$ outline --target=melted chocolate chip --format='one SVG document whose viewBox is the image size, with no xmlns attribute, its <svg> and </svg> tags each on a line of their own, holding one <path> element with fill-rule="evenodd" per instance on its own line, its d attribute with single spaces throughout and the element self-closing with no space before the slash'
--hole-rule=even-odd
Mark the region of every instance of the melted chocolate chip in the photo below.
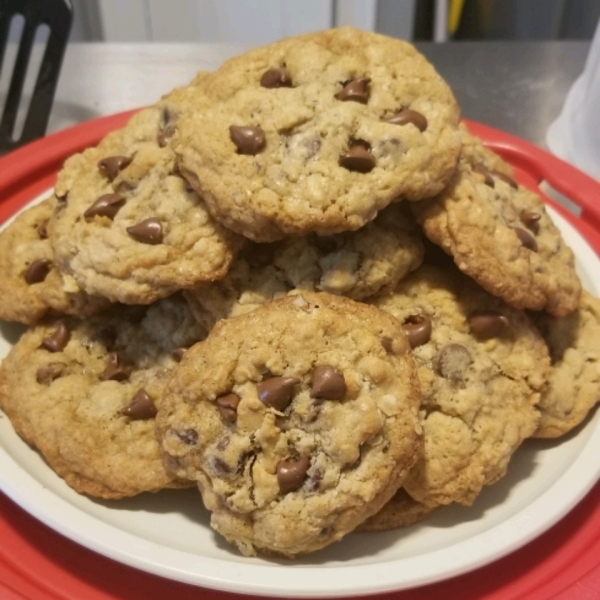
<svg viewBox="0 0 600 600">
<path fill-rule="evenodd" d="M 472 171 L 480 175 L 484 178 L 484 184 L 490 187 L 495 187 L 494 177 L 493 179 L 491 172 L 484 167 L 480 165 L 475 165 Z"/>
<path fill-rule="evenodd" d="M 412 124 L 422 132 L 426 130 L 428 125 L 428 122 L 425 116 L 418 112 L 410 109 L 404 109 L 391 116 L 383 119 L 383 121 L 391 124 L 400 125 Z"/>
<path fill-rule="evenodd" d="M 403 323 L 403 327 L 406 333 L 411 349 L 425 344 L 430 340 L 432 328 L 431 320 L 428 315 L 424 314 L 410 315 Z"/>
<path fill-rule="evenodd" d="M 370 96 L 368 86 L 371 78 L 361 77 L 362 78 L 357 78 L 344 83 L 341 91 L 335 94 L 335 98 L 341 101 L 355 101 L 363 104 L 367 104 Z"/>
<path fill-rule="evenodd" d="M 480 311 L 472 314 L 468 320 L 471 330 L 475 336 L 481 339 L 488 339 L 499 336 L 509 325 L 509 320 L 505 315 L 497 311 Z"/>
<path fill-rule="evenodd" d="M 53 381 L 60 377 L 66 366 L 64 363 L 54 362 L 41 367 L 39 367 L 36 373 L 36 381 L 41 384 L 46 385 L 50 384 Z"/>
<path fill-rule="evenodd" d="M 161 244 L 163 240 L 163 234 L 161 222 L 158 218 L 148 218 L 132 226 L 125 228 L 128 234 L 137 241 L 151 245 Z"/>
<path fill-rule="evenodd" d="M 125 203 L 125 198 L 118 194 L 106 194 L 99 197 L 84 213 L 84 218 L 89 219 L 95 216 L 104 216 L 113 219 L 119 210 Z"/>
<path fill-rule="evenodd" d="M 230 393 L 216 398 L 216 402 L 221 415 L 226 422 L 233 423 L 237 420 L 237 408 L 240 401 L 239 396 L 233 393 Z"/>
<path fill-rule="evenodd" d="M 350 147 L 347 152 L 340 154 L 339 159 L 339 165 L 349 170 L 364 173 L 370 172 L 376 166 L 376 160 L 370 151 L 370 147 L 366 142 L 356 141 Z"/>
<path fill-rule="evenodd" d="M 111 156 L 100 160 L 97 165 L 100 172 L 104 175 L 111 181 L 115 179 L 120 171 L 128 166 L 131 162 L 132 158 L 124 156 Z"/>
<path fill-rule="evenodd" d="M 169 142 L 175 134 L 175 127 L 169 126 L 160 131 L 157 137 L 157 142 L 159 147 L 163 148 L 167 146 Z"/>
<path fill-rule="evenodd" d="M 301 382 L 298 378 L 288 377 L 271 377 L 258 383 L 257 388 L 258 396 L 262 403 L 277 410 L 282 411 L 291 403 L 293 395 L 293 387 Z"/>
<path fill-rule="evenodd" d="M 283 495 L 301 488 L 304 481 L 309 467 L 309 460 L 308 456 L 303 454 L 296 460 L 281 461 L 276 465 L 277 478 L 280 490 Z"/>
<path fill-rule="evenodd" d="M 38 259 L 31 262 L 24 274 L 24 278 L 27 284 L 32 285 L 44 281 L 50 270 L 52 263 L 50 260 L 44 259 Z"/>
<path fill-rule="evenodd" d="M 258 126 L 230 126 L 229 130 L 231 139 L 236 146 L 239 154 L 248 155 L 256 155 L 265 147 L 266 141 L 263 129 Z"/>
<path fill-rule="evenodd" d="M 40 223 L 36 229 L 37 234 L 40 239 L 47 239 L 48 237 L 48 232 L 47 228 L 48 224 L 48 219 L 46 219 L 46 220 Z"/>
<path fill-rule="evenodd" d="M 538 248 L 537 242 L 533 236 L 529 232 L 524 229 L 517 227 L 513 227 L 513 231 L 514 230 L 522 245 L 532 251 L 537 252 Z"/>
<path fill-rule="evenodd" d="M 124 381 L 128 379 L 131 373 L 130 369 L 122 363 L 118 353 L 114 352 L 110 352 L 108 357 L 106 366 L 104 371 L 99 378 L 104 381 L 109 380 L 120 381 Z"/>
<path fill-rule="evenodd" d="M 176 361 L 181 362 L 188 348 L 184 347 L 176 347 L 171 351 L 171 355 Z"/>
<path fill-rule="evenodd" d="M 292 87 L 292 82 L 291 77 L 288 71 L 284 66 L 280 68 L 273 68 L 264 72 L 260 80 L 260 84 L 262 87 L 270 89 L 284 87 Z"/>
<path fill-rule="evenodd" d="M 220 477 L 225 476 L 231 473 L 232 469 L 225 461 L 218 457 L 214 456 L 209 456 L 207 460 L 207 464 L 210 471 L 212 471 L 215 475 Z"/>
<path fill-rule="evenodd" d="M 48 337 L 43 340 L 41 344 L 41 347 L 51 352 L 60 352 L 65 348 L 70 339 L 70 332 L 65 322 L 61 320 L 56 323 L 55 331 Z"/>
<path fill-rule="evenodd" d="M 506 183 L 511 187 L 515 189 L 518 189 L 518 185 L 516 181 L 509 176 L 504 173 L 503 173 L 499 171 L 493 170 L 489 172 L 493 175 L 492 176 Z"/>
<path fill-rule="evenodd" d="M 535 234 L 539 234 L 540 225 L 541 213 L 534 211 L 529 210 L 521 211 L 520 218 L 521 222 L 531 231 Z"/>
<path fill-rule="evenodd" d="M 128 406 L 122 409 L 121 413 L 133 420 L 147 420 L 155 417 L 157 413 L 157 409 L 151 396 L 141 387 L 132 398 Z"/>
<path fill-rule="evenodd" d="M 468 350 L 462 345 L 455 343 L 451 343 L 442 348 L 438 356 L 437 365 L 438 370 L 441 376 L 455 383 L 461 381 L 472 362 L 472 358 Z"/>
<path fill-rule="evenodd" d="M 346 393 L 346 385 L 343 373 L 336 368 L 330 365 L 319 365 L 313 369 L 311 381 L 311 388 L 310 397 L 320 399 L 338 400 L 343 398 Z"/>
<path fill-rule="evenodd" d="M 187 445 L 195 445 L 198 441 L 198 434 L 196 430 L 192 429 L 186 429 L 188 430 L 176 431 L 174 432 L 180 440 Z"/>
</svg>

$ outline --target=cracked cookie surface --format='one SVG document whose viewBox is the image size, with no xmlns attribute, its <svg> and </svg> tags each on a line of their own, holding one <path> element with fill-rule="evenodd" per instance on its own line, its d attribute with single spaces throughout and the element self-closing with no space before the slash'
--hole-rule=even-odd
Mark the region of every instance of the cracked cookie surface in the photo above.
<svg viewBox="0 0 600 600">
<path fill-rule="evenodd" d="M 411 341 L 412 353 L 417 363 L 422 393 L 421 405 L 424 431 L 425 455 L 410 472 L 403 486 L 415 500 L 430 506 L 455 502 L 470 505 L 484 486 L 493 483 L 505 474 L 511 456 L 525 438 L 530 437 L 537 428 L 540 416 L 536 406 L 549 372 L 549 356 L 544 340 L 523 311 L 510 308 L 499 299 L 489 294 L 451 265 L 444 270 L 431 266 L 424 266 L 400 282 L 393 294 L 376 297 L 371 302 L 394 316 L 402 323 Z"/>
<path fill-rule="evenodd" d="M 92 315 L 106 308 L 111 303 L 103 298 L 89 295 L 82 291 L 72 277 L 59 271 L 54 263 L 54 255 L 47 231 L 47 224 L 57 201 L 51 196 L 39 204 L 28 208 L 24 211 L 0 233 L 0 319 L 18 322 L 28 325 L 35 323 L 47 314 L 67 314 L 80 317 Z"/>
<path fill-rule="evenodd" d="M 517 184 L 510 174 L 510 167 L 478 140 L 462 129 L 465 150 L 460 160 L 456 175 L 447 189 L 434 199 L 411 205 L 428 238 L 450 254 L 459 268 L 491 293 L 500 297 L 513 307 L 537 310 L 544 309 L 555 316 L 563 316 L 577 309 L 581 292 L 581 284 L 574 268 L 574 256 L 546 211 L 543 201 L 537 194 Z"/>
<path fill-rule="evenodd" d="M 534 321 L 539 328 L 549 347 L 552 365 L 547 388 L 542 395 L 539 405 L 541 420 L 534 437 L 549 438 L 558 437 L 568 432 L 581 423 L 600 400 L 600 301 L 584 290 L 579 310 L 565 317 L 558 318 L 543 314 L 533 315 Z"/>
<path fill-rule="evenodd" d="M 271 242 L 289 235 L 303 235 L 313 232 L 323 235 L 360 228 L 397 197 L 418 201 L 441 191 L 455 168 L 460 146 L 458 130 L 459 109 L 449 87 L 422 55 L 406 42 L 348 27 L 290 38 L 251 51 L 229 61 L 211 76 L 207 91 L 214 103 L 203 115 L 187 114 L 180 120 L 176 145 L 182 171 L 194 188 L 203 195 L 212 213 L 226 226 L 257 242 Z"/>
<path fill-rule="evenodd" d="M 58 209 L 49 224 L 56 259 L 62 270 L 69 272 L 85 291 L 127 304 L 147 304 L 203 281 L 212 281 L 223 277 L 242 242 L 241 238 L 215 221 L 209 213 L 204 202 L 179 174 L 170 142 L 180 115 L 191 107 L 202 111 L 202 95 L 199 90 L 200 74 L 193 85 L 175 90 L 153 106 L 134 115 L 125 127 L 106 136 L 99 145 L 69 158 L 58 175 L 56 190 Z"/>
<path fill-rule="evenodd" d="M 181 296 L 159 301 L 151 307 L 115 307 L 100 315 L 79 321 L 71 318 L 44 321 L 25 332 L 3 361 L 0 370 L 0 404 L 18 433 L 42 454 L 50 466 L 77 492 L 100 498 L 115 499 L 164 488 L 189 486 L 166 472 L 154 431 L 154 418 L 168 374 L 175 364 L 174 349 L 188 346 L 204 337 L 204 329 L 195 322 Z"/>
<path fill-rule="evenodd" d="M 392 289 L 400 279 L 420 265 L 423 255 L 422 235 L 411 214 L 402 205 L 394 204 L 381 211 L 375 220 L 357 231 L 327 236 L 310 235 L 267 244 L 247 243 L 235 260 L 227 274 L 222 280 L 209 284 L 201 284 L 186 292 L 185 296 L 198 320 L 210 329 L 219 319 L 246 313 L 263 304 L 293 291 L 320 291 L 361 300 L 386 289 Z"/>
<path fill-rule="evenodd" d="M 418 416 L 419 392 L 414 363 L 408 352 L 407 338 L 396 320 L 380 310 L 351 300 L 322 293 L 302 293 L 268 303 L 247 314 L 218 322 L 206 339 L 189 350 L 169 381 L 157 419 L 157 434 L 175 475 L 196 481 L 211 516 L 211 526 L 246 555 L 294 556 L 319 549 L 343 537 L 381 507 L 395 492 L 422 450 Z"/>
</svg>

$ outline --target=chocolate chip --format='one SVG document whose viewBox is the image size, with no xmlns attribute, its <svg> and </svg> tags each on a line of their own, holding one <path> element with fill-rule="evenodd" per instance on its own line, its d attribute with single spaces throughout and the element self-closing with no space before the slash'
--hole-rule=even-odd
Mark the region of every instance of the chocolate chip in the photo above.
<svg viewBox="0 0 600 600">
<path fill-rule="evenodd" d="M 306 492 L 313 493 L 318 491 L 320 487 L 323 477 L 323 472 L 320 468 L 315 468 L 310 476 L 306 487 Z"/>
<path fill-rule="evenodd" d="M 481 175 L 484 179 L 484 184 L 490 187 L 495 187 L 494 177 L 493 179 L 491 172 L 484 167 L 480 165 L 475 165 L 473 168 L 473 172 Z"/>
<path fill-rule="evenodd" d="M 237 420 L 237 408 L 240 401 L 239 396 L 233 393 L 230 393 L 216 398 L 216 402 L 221 415 L 226 422 L 233 423 Z"/>
<path fill-rule="evenodd" d="M 184 347 L 176 347 L 171 351 L 171 355 L 176 361 L 181 362 L 188 348 Z"/>
<path fill-rule="evenodd" d="M 538 248 L 537 242 L 533 236 L 527 231 L 521 228 L 517 227 L 513 227 L 513 231 L 514 230 L 522 245 L 532 251 L 537 252 Z"/>
<path fill-rule="evenodd" d="M 311 389 L 310 396 L 313 398 L 335 400 L 342 399 L 346 393 L 346 385 L 343 373 L 336 368 L 330 365 L 319 365 L 313 369 L 311 381 Z"/>
<path fill-rule="evenodd" d="M 357 78 L 344 83 L 341 91 L 335 94 L 335 98 L 342 101 L 355 101 L 366 105 L 370 97 L 368 86 L 371 78 L 361 77 L 362 78 Z"/>
<path fill-rule="evenodd" d="M 437 364 L 437 368 L 441 376 L 455 383 L 462 380 L 472 361 L 469 351 L 462 345 L 455 343 L 451 343 L 442 348 L 438 356 Z"/>
<path fill-rule="evenodd" d="M 531 231 L 535 234 L 539 234 L 540 225 L 541 213 L 534 211 L 529 210 L 521 211 L 520 218 L 521 222 Z"/>
<path fill-rule="evenodd" d="M 304 481 L 309 467 L 309 460 L 308 456 L 303 454 L 296 460 L 281 461 L 276 465 L 277 478 L 280 490 L 283 495 L 301 488 Z"/>
<path fill-rule="evenodd" d="M 195 445 L 198 441 L 198 434 L 196 430 L 192 429 L 187 429 L 182 431 L 175 431 L 175 433 L 180 440 L 184 443 L 188 445 Z"/>
<path fill-rule="evenodd" d="M 209 456 L 207 459 L 207 463 L 209 470 L 213 472 L 217 476 L 225 476 L 231 473 L 232 469 L 225 461 L 218 457 L 214 456 Z"/>
<path fill-rule="evenodd" d="M 370 151 L 370 147 L 366 142 L 356 141 L 350 147 L 347 152 L 340 154 L 339 159 L 339 165 L 349 170 L 364 173 L 370 172 L 376 166 L 376 160 Z"/>
<path fill-rule="evenodd" d="M 50 260 L 44 259 L 38 259 L 31 262 L 24 274 L 24 278 L 27 284 L 32 285 L 44 281 L 50 270 L 52 263 Z"/>
<path fill-rule="evenodd" d="M 277 410 L 282 411 L 291 403 L 293 394 L 293 388 L 301 381 L 297 378 L 289 377 L 271 377 L 258 383 L 257 387 L 258 397 L 262 403 Z"/>
<path fill-rule="evenodd" d="M 175 134 L 175 127 L 170 126 L 161 130 L 157 136 L 157 142 L 159 147 L 163 148 L 167 146 L 169 142 Z"/>
<path fill-rule="evenodd" d="M 48 237 L 48 232 L 47 227 L 48 223 L 48 219 L 46 219 L 46 220 L 40 223 L 36 229 L 37 234 L 40 239 L 47 239 Z"/>
<path fill-rule="evenodd" d="M 97 165 L 100 172 L 104 175 L 111 181 L 115 179 L 121 170 L 127 167 L 131 162 L 133 158 L 118 155 L 104 158 L 100 160 Z"/>
<path fill-rule="evenodd" d="M 403 327 L 406 333 L 411 349 L 425 344 L 430 340 L 432 328 L 432 322 L 428 315 L 424 314 L 419 314 L 415 315 L 412 315 L 406 318 L 403 324 Z"/>
<path fill-rule="evenodd" d="M 492 177 L 494 177 L 506 183 L 511 187 L 515 189 L 518 189 L 518 185 L 516 181 L 509 176 L 504 173 L 503 173 L 499 171 L 493 170 L 489 172 L 494 176 Z"/>
<path fill-rule="evenodd" d="M 266 139 L 262 128 L 258 126 L 230 126 L 229 130 L 231 139 L 236 146 L 239 154 L 248 155 L 256 155 L 265 147 Z"/>
<path fill-rule="evenodd" d="M 47 385 L 58 378 L 62 373 L 66 366 L 64 363 L 54 362 L 41 367 L 39 367 L 36 373 L 36 381 L 41 384 Z"/>
<path fill-rule="evenodd" d="M 428 125 L 428 122 L 425 116 L 418 112 L 410 109 L 404 109 L 389 117 L 382 119 L 383 121 L 391 124 L 400 125 L 412 124 L 422 132 L 426 130 Z"/>
<path fill-rule="evenodd" d="M 222 451 L 223 451 L 229 446 L 231 439 L 229 436 L 225 436 L 227 437 L 224 437 L 218 442 L 216 446 L 217 450 Z"/>
<path fill-rule="evenodd" d="M 42 341 L 41 347 L 51 352 L 60 352 L 65 348 L 70 339 L 70 332 L 65 322 L 61 320 L 56 323 L 56 327 L 53 333 Z"/>
<path fill-rule="evenodd" d="M 125 228 L 128 234 L 137 241 L 147 244 L 154 245 L 161 244 L 163 240 L 163 235 L 161 221 L 157 218 L 148 218 L 135 225 Z"/>
<path fill-rule="evenodd" d="M 99 197 L 84 213 L 84 217 L 87 219 L 97 216 L 104 216 L 113 219 L 119 210 L 125 203 L 125 198 L 118 194 L 106 194 Z"/>
<path fill-rule="evenodd" d="M 119 382 L 127 380 L 131 374 L 131 370 L 121 362 L 119 355 L 115 352 L 111 352 L 108 357 L 106 366 L 104 371 L 100 377 L 102 381 L 110 380 L 119 381 Z"/>
<path fill-rule="evenodd" d="M 122 409 L 121 413 L 133 420 L 147 420 L 155 417 L 157 413 L 157 409 L 151 396 L 141 387 L 132 398 L 128 406 Z"/>
<path fill-rule="evenodd" d="M 488 339 L 499 336 L 509 325 L 509 320 L 505 315 L 497 311 L 479 311 L 472 314 L 468 320 L 471 330 L 475 336 L 481 339 Z"/>
<path fill-rule="evenodd" d="M 288 71 L 284 66 L 280 68 L 273 68 L 264 72 L 260 80 L 260 85 L 265 88 L 270 88 L 268 89 L 283 87 L 292 87 L 292 82 L 291 77 Z"/>
</svg>

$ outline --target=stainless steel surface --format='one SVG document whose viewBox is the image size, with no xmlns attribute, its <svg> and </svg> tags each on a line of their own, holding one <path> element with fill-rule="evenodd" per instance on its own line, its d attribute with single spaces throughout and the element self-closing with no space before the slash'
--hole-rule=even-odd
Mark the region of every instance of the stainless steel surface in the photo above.
<svg viewBox="0 0 600 600">
<path fill-rule="evenodd" d="M 548 127 L 558 115 L 571 85 L 583 70 L 590 43 L 577 41 L 528 42 L 455 42 L 448 44 L 417 44 L 418 48 L 425 54 L 452 88 L 461 107 L 463 116 L 503 130 L 545 147 L 545 134 Z"/>
<path fill-rule="evenodd" d="M 546 129 L 558 115 L 570 86 L 583 69 L 590 42 L 570 41 L 532 42 L 487 42 L 418 43 L 418 47 L 430 60 L 454 90 L 464 116 L 506 131 L 543 146 Z M 225 44 L 159 44 L 155 43 L 129 44 L 76 43 L 68 46 L 49 129 L 54 131 L 84 120 L 152 103 L 175 86 L 185 84 L 200 69 L 214 69 L 224 60 L 242 51 L 244 46 Z"/>
</svg>

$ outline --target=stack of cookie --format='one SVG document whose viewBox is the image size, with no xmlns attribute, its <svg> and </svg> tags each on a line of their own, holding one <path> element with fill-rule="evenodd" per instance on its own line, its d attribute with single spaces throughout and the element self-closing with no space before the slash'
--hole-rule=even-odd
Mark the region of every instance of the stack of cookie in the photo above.
<svg viewBox="0 0 600 600">
<path fill-rule="evenodd" d="M 0 235 L 0 318 L 29 326 L 0 366 L 0 404 L 17 431 L 74 490 L 94 497 L 114 499 L 170 488 L 197 486 L 214 528 L 246 555 L 295 556 L 322 548 L 355 530 L 381 530 L 412 524 L 448 503 L 472 504 L 483 488 L 504 476 L 513 452 L 529 437 L 559 437 L 581 423 L 600 397 L 600 302 L 581 289 L 571 253 L 537 195 L 516 184 L 510 167 L 459 124 L 459 109 L 448 85 L 409 43 L 346 28 L 286 39 L 235 58 L 137 113 L 125 127 L 65 162 L 51 198 L 22 212 Z"/>
</svg>

